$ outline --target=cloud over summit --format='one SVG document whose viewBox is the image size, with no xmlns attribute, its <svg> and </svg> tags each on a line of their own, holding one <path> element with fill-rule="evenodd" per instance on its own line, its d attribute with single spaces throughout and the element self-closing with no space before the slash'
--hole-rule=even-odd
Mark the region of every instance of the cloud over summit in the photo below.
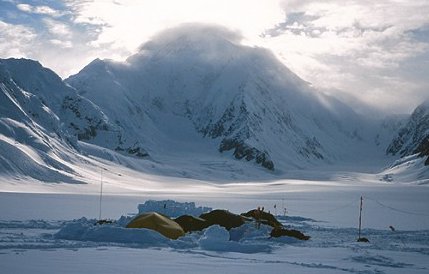
<svg viewBox="0 0 429 274">
<path fill-rule="evenodd" d="M 64 77 L 76 72 L 95 58 L 125 59 L 138 51 L 141 45 L 156 37 L 163 30 L 178 32 L 177 26 L 187 24 L 188 31 L 200 31 L 205 34 L 204 28 L 210 25 L 222 26 L 222 34 L 229 39 L 250 45 L 266 47 L 302 78 L 317 87 L 346 100 L 358 107 L 351 98 L 356 98 L 383 111 L 396 113 L 409 112 L 423 100 L 429 97 L 429 81 L 426 76 L 429 66 L 429 2 L 424 0 L 407 1 L 391 0 L 370 1 L 338 0 L 317 1 L 303 0 L 216 0 L 187 0 L 179 1 L 157 0 L 128 0 L 106 1 L 73 0 L 53 1 L 42 0 L 26 1 L 8 0 L 0 2 L 0 43 L 0 57 L 25 57 L 40 60 L 44 65 L 53 69 Z"/>
</svg>

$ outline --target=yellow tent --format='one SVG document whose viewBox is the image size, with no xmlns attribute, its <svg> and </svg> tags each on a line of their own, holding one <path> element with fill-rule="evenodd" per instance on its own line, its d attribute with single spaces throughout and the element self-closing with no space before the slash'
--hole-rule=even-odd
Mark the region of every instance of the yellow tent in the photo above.
<svg viewBox="0 0 429 274">
<path fill-rule="evenodd" d="M 127 228 L 144 228 L 154 230 L 158 232 L 168 238 L 172 239 L 176 239 L 185 234 L 183 230 L 179 224 L 172 220 L 167 217 L 155 212 L 147 212 L 149 213 L 144 213 L 137 216 L 132 220 L 128 223 Z"/>
</svg>

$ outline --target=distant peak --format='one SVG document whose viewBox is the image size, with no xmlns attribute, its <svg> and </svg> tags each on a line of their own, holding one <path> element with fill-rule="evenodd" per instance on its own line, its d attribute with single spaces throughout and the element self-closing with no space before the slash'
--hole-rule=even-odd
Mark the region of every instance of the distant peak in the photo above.
<svg viewBox="0 0 429 274">
<path fill-rule="evenodd" d="M 89 63 L 89 65 L 93 65 L 101 63 L 103 63 L 103 61 L 99 58 L 97 58 L 95 59 Z"/>
<path fill-rule="evenodd" d="M 41 68 L 43 67 L 39 61 L 34 60 L 26 58 L 9 58 L 7 59 L 0 59 L 0 63 L 1 62 L 7 65 L 24 65 L 31 66 L 39 68 Z"/>
<path fill-rule="evenodd" d="M 37 81 L 38 78 L 48 79 L 48 78 L 54 81 L 58 82 L 62 82 L 61 78 L 54 72 L 48 68 L 44 67 L 40 62 L 30 59 L 24 58 L 10 58 L 8 59 L 0 59 L 0 62 L 6 69 L 10 74 L 10 76 L 17 80 L 21 81 L 21 83 L 29 83 L 34 80 Z"/>
<path fill-rule="evenodd" d="M 101 71 L 100 70 L 104 71 L 106 66 L 106 60 L 103 60 L 99 58 L 96 58 L 83 68 L 79 73 L 85 72 L 86 73 L 97 71 Z M 73 75 L 68 78 L 68 79 L 73 78 L 74 75 Z"/>
</svg>

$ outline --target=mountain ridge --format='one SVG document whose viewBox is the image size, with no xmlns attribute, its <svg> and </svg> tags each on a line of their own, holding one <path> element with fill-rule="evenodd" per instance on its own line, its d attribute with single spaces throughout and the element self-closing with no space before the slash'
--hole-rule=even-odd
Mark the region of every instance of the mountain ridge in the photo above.
<svg viewBox="0 0 429 274">
<path fill-rule="evenodd" d="M 87 161 L 104 154 L 120 164 L 145 172 L 154 168 L 160 172 L 197 176 L 195 172 L 189 173 L 186 166 L 193 164 L 208 173 L 231 169 L 244 178 L 250 170 L 265 170 L 269 176 L 279 176 L 295 169 L 311 169 L 318 166 L 343 165 L 354 167 L 364 164 L 372 170 L 379 170 L 395 156 L 385 156 L 386 149 L 402 120 L 370 121 L 340 101 L 317 91 L 287 68 L 268 50 L 241 45 L 239 37 L 232 32 L 204 26 L 192 32 L 185 28 L 161 33 L 124 62 L 95 59 L 78 73 L 63 81 L 53 72 L 34 61 L 13 59 L 0 60 L 1 99 L 0 142 L 3 148 L 1 152 L 3 171 L 12 174 L 21 172 L 31 176 L 32 169 L 21 166 L 18 157 L 12 161 L 6 157 L 9 151 L 13 151 L 45 170 L 35 177 L 40 180 L 52 170 L 51 181 L 59 180 L 75 182 L 80 173 L 67 165 L 71 162 Z M 244 165 L 233 164 L 228 159 L 239 159 Z M 413 147 L 426 154 L 426 145 L 421 148 Z M 34 143 L 20 140 L 35 139 Z"/>
</svg>

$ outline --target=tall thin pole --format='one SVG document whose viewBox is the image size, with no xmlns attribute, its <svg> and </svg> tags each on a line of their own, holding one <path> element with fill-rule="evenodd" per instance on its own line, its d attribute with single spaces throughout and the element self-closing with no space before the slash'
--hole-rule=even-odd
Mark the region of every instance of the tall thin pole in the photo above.
<svg viewBox="0 0 429 274">
<path fill-rule="evenodd" d="M 100 189 L 99 206 L 99 220 L 101 220 L 102 210 L 102 200 L 103 184 L 103 172 L 101 168 L 100 175 Z"/>
<path fill-rule="evenodd" d="M 286 214 L 286 211 L 284 209 L 284 197 L 282 200 L 282 209 L 285 217 Z"/>
<path fill-rule="evenodd" d="M 361 237 L 361 224 L 362 220 L 361 222 L 362 218 L 361 219 L 362 215 L 362 210 L 363 202 L 363 198 L 361 195 L 360 202 L 360 207 L 359 222 L 359 235 L 358 239 L 362 238 Z"/>
</svg>

